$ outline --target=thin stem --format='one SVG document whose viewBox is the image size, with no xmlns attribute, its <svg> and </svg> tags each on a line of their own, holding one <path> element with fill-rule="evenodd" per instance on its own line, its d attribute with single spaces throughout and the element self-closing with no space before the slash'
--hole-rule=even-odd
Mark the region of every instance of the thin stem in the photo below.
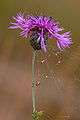
<svg viewBox="0 0 80 120">
<path fill-rule="evenodd" d="M 35 92 L 36 83 L 35 78 L 35 61 L 36 51 L 33 51 L 32 62 L 32 100 L 33 110 L 33 114 L 36 110 L 36 108 L 35 97 L 36 97 Z"/>
</svg>

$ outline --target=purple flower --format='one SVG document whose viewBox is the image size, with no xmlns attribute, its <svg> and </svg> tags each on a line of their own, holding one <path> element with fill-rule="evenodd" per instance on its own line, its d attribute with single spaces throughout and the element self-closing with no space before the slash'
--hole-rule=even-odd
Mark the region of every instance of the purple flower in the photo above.
<svg viewBox="0 0 80 120">
<path fill-rule="evenodd" d="M 24 14 L 18 13 L 20 14 L 15 15 L 17 16 L 12 18 L 16 21 L 15 22 L 11 22 L 12 26 L 8 27 L 12 29 L 20 28 L 22 30 L 20 34 L 22 36 L 27 38 L 29 35 L 30 39 L 30 42 L 34 49 L 37 50 L 43 49 L 46 53 L 46 40 L 49 38 L 55 38 L 57 42 L 57 45 L 60 50 L 64 50 L 63 49 L 70 46 L 72 42 L 71 38 L 70 37 L 70 32 L 67 32 L 63 33 L 61 32 L 65 29 L 61 28 L 60 27 L 60 26 L 58 22 L 57 22 L 53 19 L 51 18 L 53 17 L 39 16 L 31 16 L 29 15 L 25 17 Z"/>
</svg>

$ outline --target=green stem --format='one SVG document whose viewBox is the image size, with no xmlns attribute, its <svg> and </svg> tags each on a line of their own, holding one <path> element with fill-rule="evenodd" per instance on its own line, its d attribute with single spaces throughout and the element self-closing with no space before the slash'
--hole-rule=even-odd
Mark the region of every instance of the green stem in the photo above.
<svg viewBox="0 0 80 120">
<path fill-rule="evenodd" d="M 36 83 L 35 78 L 35 63 L 36 51 L 33 51 L 32 62 L 32 100 L 33 110 L 33 114 L 36 110 L 36 108 L 35 97 L 36 97 L 35 92 Z"/>
</svg>

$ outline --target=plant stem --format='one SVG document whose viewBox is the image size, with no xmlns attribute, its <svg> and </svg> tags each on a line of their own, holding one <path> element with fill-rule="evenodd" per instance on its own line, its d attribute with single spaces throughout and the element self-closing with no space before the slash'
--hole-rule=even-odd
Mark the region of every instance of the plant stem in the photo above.
<svg viewBox="0 0 80 120">
<path fill-rule="evenodd" d="M 35 97 L 36 97 L 35 92 L 36 83 L 35 78 L 35 63 L 36 51 L 33 51 L 32 58 L 32 102 L 33 110 L 33 114 L 36 110 L 36 108 Z"/>
</svg>

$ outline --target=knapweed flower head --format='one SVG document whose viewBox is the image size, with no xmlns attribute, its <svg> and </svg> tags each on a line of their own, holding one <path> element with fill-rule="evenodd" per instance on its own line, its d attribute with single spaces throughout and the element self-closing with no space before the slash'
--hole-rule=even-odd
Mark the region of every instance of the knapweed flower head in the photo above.
<svg viewBox="0 0 80 120">
<path fill-rule="evenodd" d="M 38 50 L 43 49 L 46 53 L 46 40 L 49 38 L 55 38 L 56 42 L 57 40 L 57 45 L 60 50 L 64 50 L 63 49 L 70 46 L 72 42 L 70 35 L 71 35 L 70 32 L 68 32 L 62 33 L 62 32 L 64 29 L 60 27 L 59 22 L 56 22 L 52 17 L 42 16 L 31 16 L 29 15 L 25 16 L 24 14 L 20 13 L 16 15 L 17 16 L 12 18 L 16 21 L 15 22 L 11 22 L 11 24 L 10 28 L 12 29 L 16 29 L 18 28 L 22 30 L 20 34 L 22 36 L 27 38 L 29 35 L 30 39 L 30 42 L 32 46 L 35 50 Z"/>
</svg>

